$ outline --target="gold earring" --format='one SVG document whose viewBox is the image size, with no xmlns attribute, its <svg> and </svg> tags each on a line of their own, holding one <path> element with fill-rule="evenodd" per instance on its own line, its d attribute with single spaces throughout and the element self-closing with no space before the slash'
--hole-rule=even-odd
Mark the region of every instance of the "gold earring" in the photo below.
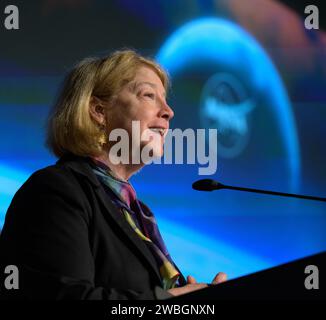
<svg viewBox="0 0 326 320">
<path fill-rule="evenodd" d="M 105 131 L 105 125 L 100 125 L 100 130 L 101 132 L 98 142 L 101 147 L 107 143 L 107 137 Z"/>
</svg>

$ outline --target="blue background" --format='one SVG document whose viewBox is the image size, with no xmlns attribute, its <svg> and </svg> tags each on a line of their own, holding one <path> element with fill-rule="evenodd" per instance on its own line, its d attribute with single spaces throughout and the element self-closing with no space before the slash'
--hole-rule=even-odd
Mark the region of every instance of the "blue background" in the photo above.
<svg viewBox="0 0 326 320">
<path fill-rule="evenodd" d="M 105 1 L 56 1 L 44 0 L 31 3 L 15 1 L 20 10 L 20 30 L 10 31 L 0 26 L 0 227 L 3 225 L 6 211 L 14 194 L 31 173 L 57 161 L 44 146 L 46 118 L 64 73 L 77 61 L 87 56 L 107 53 L 123 47 L 135 48 L 143 54 L 155 57 L 170 73 L 172 84 L 169 101 L 175 113 L 171 128 L 216 128 L 218 132 L 217 173 L 210 177 L 226 184 L 321 196 L 325 197 L 326 161 L 325 138 L 326 100 L 326 36 L 323 30 L 304 30 L 303 18 L 287 7 L 272 1 L 142 1 L 121 0 Z M 192 274 L 199 281 L 210 281 L 218 271 L 224 271 L 232 278 L 270 267 L 326 249 L 326 207 L 324 203 L 223 190 L 211 193 L 192 191 L 191 182 L 204 177 L 197 174 L 201 164 L 191 165 L 150 165 L 131 179 L 139 196 L 156 214 L 163 236 L 174 259 L 185 274 Z M 210 97 L 213 103 L 209 108 L 207 103 Z"/>
</svg>

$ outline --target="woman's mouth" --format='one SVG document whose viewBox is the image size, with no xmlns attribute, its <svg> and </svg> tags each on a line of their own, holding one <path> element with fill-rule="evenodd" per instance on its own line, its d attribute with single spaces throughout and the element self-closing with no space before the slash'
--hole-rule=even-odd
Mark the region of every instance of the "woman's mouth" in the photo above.
<svg viewBox="0 0 326 320">
<path fill-rule="evenodd" d="M 166 129 L 157 127 L 153 127 L 149 128 L 151 131 L 161 135 L 162 136 L 164 136 Z"/>
</svg>

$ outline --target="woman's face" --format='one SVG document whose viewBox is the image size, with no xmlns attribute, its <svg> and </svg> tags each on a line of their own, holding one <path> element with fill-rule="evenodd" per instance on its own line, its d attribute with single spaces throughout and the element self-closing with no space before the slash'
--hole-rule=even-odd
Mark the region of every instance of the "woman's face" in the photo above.
<svg viewBox="0 0 326 320">
<path fill-rule="evenodd" d="M 166 101 L 166 94 L 165 89 L 158 75 L 149 67 L 143 66 L 138 69 L 133 80 L 124 86 L 118 94 L 111 105 L 107 108 L 106 115 L 106 125 L 108 136 L 113 129 L 121 128 L 127 131 L 129 138 L 129 152 L 142 151 L 145 146 L 152 150 L 151 155 L 158 157 L 163 156 L 163 146 L 165 136 L 169 127 L 169 122 L 174 114 L 172 110 L 168 105 Z M 140 132 L 135 132 L 132 128 L 132 121 L 139 121 L 136 125 L 137 127 L 139 123 Z M 140 137 L 144 139 L 139 142 Z M 132 147 L 132 139 L 134 143 Z"/>
</svg>

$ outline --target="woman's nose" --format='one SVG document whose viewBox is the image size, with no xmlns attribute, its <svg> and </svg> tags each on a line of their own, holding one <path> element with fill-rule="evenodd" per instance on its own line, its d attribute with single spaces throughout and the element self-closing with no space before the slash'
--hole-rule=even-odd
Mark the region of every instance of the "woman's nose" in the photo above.
<svg viewBox="0 0 326 320">
<path fill-rule="evenodd" d="M 168 121 L 172 119 L 174 116 L 174 112 L 170 106 L 165 102 L 162 102 L 161 114 L 160 116 L 164 118 Z"/>
</svg>

